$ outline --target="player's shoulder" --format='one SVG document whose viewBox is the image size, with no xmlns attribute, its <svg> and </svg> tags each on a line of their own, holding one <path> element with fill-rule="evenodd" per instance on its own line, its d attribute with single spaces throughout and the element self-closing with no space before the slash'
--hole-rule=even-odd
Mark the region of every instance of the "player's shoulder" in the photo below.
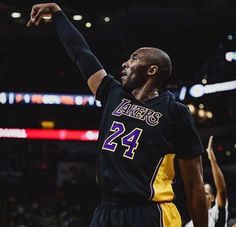
<svg viewBox="0 0 236 227">
<path fill-rule="evenodd" d="M 176 101 L 174 107 L 176 111 L 181 112 L 189 112 L 189 110 L 188 106 L 182 103 L 177 101 L 177 103 Z"/>
<path fill-rule="evenodd" d="M 178 112 L 182 112 L 189 111 L 189 110 L 188 106 L 183 103 L 182 103 L 178 101 L 174 98 L 173 98 L 171 99 L 170 100 L 170 104 L 173 110 Z"/>
<path fill-rule="evenodd" d="M 187 117 L 190 113 L 188 106 L 183 103 L 180 103 L 182 102 L 176 100 L 175 96 L 171 93 L 169 91 L 169 98 L 168 107 L 170 116 L 174 117 L 172 118 L 177 118 L 181 116 L 186 116 L 187 114 Z"/>
<path fill-rule="evenodd" d="M 168 90 L 162 89 L 164 90 L 159 90 L 159 95 L 157 99 L 153 99 L 157 102 L 167 103 L 169 105 L 173 105 L 173 104 L 175 101 L 175 96 Z"/>
<path fill-rule="evenodd" d="M 188 107 L 184 104 L 176 100 L 176 98 L 174 94 L 169 91 L 167 91 L 163 93 L 163 97 L 165 97 L 167 99 L 169 107 L 174 109 L 177 110 L 181 110 L 179 111 L 186 109 L 188 109 Z"/>
</svg>

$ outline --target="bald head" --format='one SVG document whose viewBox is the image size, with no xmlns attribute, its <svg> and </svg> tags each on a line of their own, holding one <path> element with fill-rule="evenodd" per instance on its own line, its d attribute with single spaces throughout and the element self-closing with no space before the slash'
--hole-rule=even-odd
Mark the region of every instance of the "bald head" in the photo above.
<svg viewBox="0 0 236 227">
<path fill-rule="evenodd" d="M 162 81 L 159 82 L 166 82 L 170 76 L 172 71 L 172 64 L 170 58 L 166 52 L 165 52 L 160 49 L 153 47 L 143 47 L 138 50 L 142 51 L 144 54 L 146 63 L 150 65 L 157 65 L 158 67 L 158 79 Z"/>
</svg>

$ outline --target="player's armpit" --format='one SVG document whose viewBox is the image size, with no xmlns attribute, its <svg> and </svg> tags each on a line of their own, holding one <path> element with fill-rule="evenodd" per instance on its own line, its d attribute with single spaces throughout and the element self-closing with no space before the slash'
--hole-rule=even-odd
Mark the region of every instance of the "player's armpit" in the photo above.
<svg viewBox="0 0 236 227">
<path fill-rule="evenodd" d="M 96 95 L 96 93 L 99 86 L 102 80 L 107 74 L 105 70 L 103 69 L 102 69 L 98 71 L 97 72 L 90 76 L 87 82 L 90 89 L 94 95 L 95 97 Z"/>
</svg>

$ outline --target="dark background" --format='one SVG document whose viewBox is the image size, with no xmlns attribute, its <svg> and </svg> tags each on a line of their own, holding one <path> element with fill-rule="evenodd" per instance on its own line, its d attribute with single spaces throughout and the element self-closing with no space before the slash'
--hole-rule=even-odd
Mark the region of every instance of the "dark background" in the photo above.
<svg viewBox="0 0 236 227">
<path fill-rule="evenodd" d="M 236 51 L 236 2 L 232 0 L 155 0 L 112 1 L 102 0 L 96 2 L 89 0 L 73 1 L 56 1 L 76 27 L 82 32 L 92 49 L 108 72 L 115 76 L 119 80 L 121 65 L 133 51 L 142 46 L 154 46 L 165 50 L 171 57 L 173 64 L 173 74 L 169 81 L 170 89 L 180 89 L 183 85 L 188 87 L 201 82 L 206 78 L 209 84 L 236 80 L 236 63 L 225 61 L 225 52 L 230 51 Z M 32 221 L 37 220 L 49 220 L 53 222 L 52 216 L 59 220 L 55 226 L 64 226 L 67 220 L 73 227 L 73 220 L 79 226 L 88 226 L 92 212 L 99 201 L 99 191 L 96 187 L 95 180 L 96 144 L 91 142 L 27 141 L 12 139 L 0 139 L 0 158 L 1 168 L 0 172 L 1 218 L 0 222 L 4 226 L 10 226 L 10 223 L 23 223 L 27 226 L 38 226 Z M 40 1 L 14 0 L 0 1 L 0 92 L 64 93 L 73 94 L 91 94 L 78 69 L 70 60 L 58 38 L 52 21 L 36 28 L 30 28 L 26 27 L 32 5 Z M 202 119 L 196 114 L 194 116 L 204 147 L 206 147 L 209 136 L 214 134 L 214 148 L 218 162 L 225 176 L 230 199 L 230 217 L 236 216 L 236 187 L 234 179 L 236 172 L 236 150 L 235 146 L 236 124 L 236 95 L 235 90 L 206 95 L 200 98 L 193 98 L 187 95 L 183 103 L 196 105 L 204 104 L 204 109 L 213 112 L 213 119 Z M 98 129 L 101 113 L 99 108 L 85 108 L 68 106 L 26 105 L 0 105 L 0 128 L 40 128 L 41 120 L 51 120 L 55 122 L 55 128 L 78 129 Z M 70 170 L 72 176 L 76 176 L 76 180 L 71 180 L 72 185 L 59 187 L 56 181 L 60 163 L 65 162 L 69 164 L 75 161 L 80 164 Z M 203 156 L 205 180 L 212 182 L 210 167 L 207 157 Z M 22 17 L 18 19 L 11 18 L 11 13 L 15 11 L 22 12 Z M 83 15 L 83 21 L 73 21 L 72 17 L 75 13 Z M 30 207 L 36 202 L 39 208 L 33 216 Z M 108 24 L 102 19 L 106 16 L 110 16 L 111 20 Z M 93 24 L 91 28 L 84 27 L 87 20 Z M 24 208 L 24 213 L 20 212 L 19 206 Z"/>
</svg>

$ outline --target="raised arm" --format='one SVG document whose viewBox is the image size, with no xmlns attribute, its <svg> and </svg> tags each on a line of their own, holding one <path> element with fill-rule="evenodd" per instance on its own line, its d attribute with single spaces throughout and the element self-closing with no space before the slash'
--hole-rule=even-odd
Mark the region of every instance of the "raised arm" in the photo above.
<svg viewBox="0 0 236 227">
<path fill-rule="evenodd" d="M 181 174 L 184 182 L 185 192 L 187 200 L 188 209 L 194 225 L 194 227 L 207 227 L 208 225 L 208 215 L 206 199 L 203 180 L 203 174 L 202 167 L 201 156 L 197 156 L 186 159 L 178 159 Z"/>
<path fill-rule="evenodd" d="M 222 208 L 225 207 L 227 199 L 227 193 L 226 184 L 224 178 L 224 176 L 217 162 L 212 146 L 213 136 L 210 136 L 208 143 L 207 151 L 209 160 L 210 160 L 211 166 L 214 182 L 216 189 L 216 197 L 218 205 Z"/>
<path fill-rule="evenodd" d="M 45 15 L 52 15 L 55 21 L 56 26 L 60 39 L 64 46 L 68 54 L 71 58 L 78 66 L 82 75 L 87 82 L 90 89 L 95 96 L 97 89 L 100 84 L 102 79 L 106 76 L 106 72 L 96 57 L 92 52 L 83 36 L 68 19 L 57 4 L 53 3 L 46 3 L 44 4 L 38 4 L 33 6 L 31 12 L 30 19 L 27 25 L 29 27 L 34 25 L 37 26 L 39 25 Z"/>
</svg>

